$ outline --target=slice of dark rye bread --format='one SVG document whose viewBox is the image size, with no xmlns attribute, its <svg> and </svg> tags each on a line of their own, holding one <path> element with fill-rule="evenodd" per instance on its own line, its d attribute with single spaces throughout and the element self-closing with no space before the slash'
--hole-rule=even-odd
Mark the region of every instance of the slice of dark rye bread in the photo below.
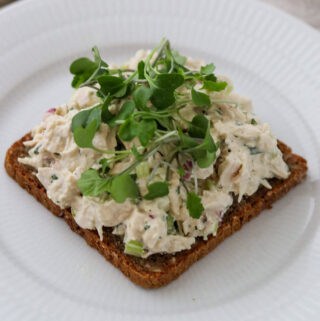
<svg viewBox="0 0 320 321">
<path fill-rule="evenodd" d="M 199 238 L 190 250 L 186 250 L 173 254 L 155 254 L 145 259 L 134 257 L 124 253 L 124 246 L 121 238 L 112 234 L 112 228 L 104 228 L 104 241 L 100 240 L 96 231 L 81 228 L 76 223 L 69 209 L 61 209 L 47 197 L 46 191 L 34 174 L 34 170 L 30 167 L 19 163 L 18 158 L 27 155 L 26 149 L 23 142 L 31 139 L 31 135 L 27 134 L 11 146 L 7 152 L 5 160 L 5 167 L 9 175 L 55 215 L 64 219 L 73 231 L 82 236 L 90 246 L 95 248 L 109 261 L 118 268 L 133 282 L 145 288 L 156 288 L 167 284 L 178 277 L 195 262 L 207 254 L 226 238 L 236 231 L 266 208 L 270 208 L 273 203 L 301 181 L 306 176 L 307 168 L 307 163 L 305 159 L 292 153 L 290 148 L 281 142 L 277 143 L 282 152 L 284 159 L 290 168 L 291 174 L 286 180 L 273 179 L 269 181 L 272 186 L 270 190 L 262 187 L 253 195 L 245 198 L 239 203 L 235 202 L 225 215 L 215 237 L 209 237 L 207 241 Z"/>
</svg>

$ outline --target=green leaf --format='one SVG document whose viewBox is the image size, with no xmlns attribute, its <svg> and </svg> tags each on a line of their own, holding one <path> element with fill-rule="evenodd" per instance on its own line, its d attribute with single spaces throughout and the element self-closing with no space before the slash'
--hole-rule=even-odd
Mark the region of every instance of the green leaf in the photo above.
<svg viewBox="0 0 320 321">
<path fill-rule="evenodd" d="M 161 127 L 168 130 L 172 130 L 173 129 L 172 122 L 170 118 L 159 118 L 158 120 L 157 118 L 157 123 L 158 123 L 160 127 L 157 127 L 161 129 Z"/>
<path fill-rule="evenodd" d="M 151 101 L 154 106 L 158 109 L 161 110 L 166 108 L 172 105 L 175 101 L 174 92 L 169 90 L 161 89 L 153 89 L 153 92 L 151 97 Z"/>
<path fill-rule="evenodd" d="M 215 67 L 213 63 L 211 63 L 204 66 L 201 66 L 200 71 L 201 74 L 205 75 L 209 75 L 213 73 L 215 69 Z"/>
<path fill-rule="evenodd" d="M 197 91 L 193 88 L 192 87 L 191 94 L 193 103 L 197 106 L 210 106 L 211 104 L 210 98 L 207 94 Z"/>
<path fill-rule="evenodd" d="M 223 90 L 227 87 L 228 83 L 223 81 L 224 82 L 215 82 L 207 80 L 206 79 L 203 83 L 203 87 L 202 88 L 207 90 L 208 91 L 216 91 L 218 92 Z"/>
<path fill-rule="evenodd" d="M 204 138 L 201 144 L 199 144 L 191 150 L 193 151 L 198 150 L 205 150 L 212 153 L 213 152 L 217 151 L 218 147 L 217 146 L 213 140 L 213 139 L 210 133 L 210 127 L 208 127 Z"/>
<path fill-rule="evenodd" d="M 112 179 L 110 191 L 111 196 L 115 201 L 119 203 L 123 203 L 127 198 L 136 199 L 139 195 L 139 191 L 138 187 L 136 183 L 131 176 L 127 174 L 122 174 L 124 175 L 120 175 L 116 176 Z"/>
<path fill-rule="evenodd" d="M 151 119 L 144 119 L 139 122 L 135 121 L 132 117 L 130 117 L 121 125 L 120 125 L 118 133 L 119 138 L 124 141 L 131 141 L 133 138 L 138 137 L 140 142 L 142 146 L 146 146 L 153 137 L 155 132 L 157 128 L 157 125 L 155 121 Z"/>
<path fill-rule="evenodd" d="M 80 58 L 74 61 L 70 66 L 70 71 L 74 76 L 72 83 L 73 87 L 77 88 L 84 83 L 90 79 L 90 82 L 96 82 L 97 77 L 102 74 L 108 74 L 109 72 L 108 68 L 108 64 L 102 60 L 99 52 L 97 47 L 93 47 L 92 50 L 94 58 L 94 62 L 85 57 Z"/>
<path fill-rule="evenodd" d="M 85 57 L 82 57 L 72 62 L 72 63 L 69 68 L 71 73 L 75 75 L 85 73 L 83 72 L 91 71 L 95 70 L 98 66 L 96 63 Z"/>
<path fill-rule="evenodd" d="M 173 91 L 184 83 L 184 78 L 181 74 L 175 73 L 169 73 L 167 74 L 159 74 L 156 78 L 154 82 L 157 88 L 159 89 L 163 89 L 169 91 Z"/>
<path fill-rule="evenodd" d="M 148 111 L 149 109 L 146 105 L 152 94 L 152 90 L 150 88 L 142 86 L 139 86 L 133 93 L 133 98 L 136 105 L 139 110 L 143 110 Z"/>
<path fill-rule="evenodd" d="M 135 103 L 133 101 L 129 100 L 127 100 L 121 107 L 121 108 L 118 114 L 117 115 L 117 120 L 126 120 L 134 111 L 135 107 Z"/>
<path fill-rule="evenodd" d="M 104 95 L 110 94 L 113 95 L 118 95 L 115 97 L 121 97 L 121 95 L 124 95 L 124 87 L 126 91 L 123 79 L 119 77 L 108 75 L 102 75 L 97 78 L 97 80 L 101 87 L 100 90 Z"/>
<path fill-rule="evenodd" d="M 86 124 L 90 124 L 91 122 L 96 121 L 99 128 L 101 121 L 101 107 L 100 105 L 95 107 L 91 109 L 90 108 L 90 112 L 88 116 Z"/>
<path fill-rule="evenodd" d="M 217 81 L 217 77 L 213 74 L 209 74 L 209 75 L 204 76 L 204 79 L 209 81 L 216 82 Z"/>
<path fill-rule="evenodd" d="M 97 123 L 96 121 L 92 121 L 88 126 L 84 128 L 82 127 L 78 127 L 74 130 L 73 135 L 74 133 L 74 139 L 77 145 L 82 148 L 92 148 L 93 146 L 92 142 L 96 132 L 98 128 Z"/>
<path fill-rule="evenodd" d="M 216 158 L 216 153 L 214 152 L 210 152 L 206 150 L 202 149 L 203 150 L 197 150 L 193 152 L 192 153 L 192 154 L 195 159 L 197 163 L 200 168 L 206 168 L 212 165 L 212 164 Z"/>
<path fill-rule="evenodd" d="M 203 124 L 205 131 L 205 136 L 199 144 L 198 140 L 203 137 L 195 137 L 197 136 L 203 136 L 203 130 L 199 126 L 191 127 L 191 133 L 195 135 L 194 137 L 191 137 L 179 131 L 180 143 L 181 148 L 186 152 L 188 152 L 197 163 L 200 168 L 205 168 L 209 167 L 213 163 L 216 158 L 216 152 L 218 148 L 213 139 L 210 133 L 209 121 L 206 118 L 206 125 L 202 115 L 202 118 L 198 117 L 194 120 L 194 124 L 190 125 L 193 126 L 195 124 L 199 125 Z"/>
<path fill-rule="evenodd" d="M 130 101 L 127 101 L 122 105 L 120 110 L 118 114 L 112 117 L 107 123 L 108 123 L 110 127 L 114 127 L 117 125 L 116 121 L 128 119 L 132 114 L 134 112 L 135 106 L 134 102 L 129 100 Z"/>
<path fill-rule="evenodd" d="M 187 208 L 189 212 L 189 214 L 192 218 L 199 219 L 204 210 L 204 208 L 202 204 L 201 199 L 198 195 L 193 192 L 189 192 L 187 195 Z"/>
<path fill-rule="evenodd" d="M 77 182 L 77 185 L 81 192 L 84 196 L 93 196 L 97 197 L 98 196 L 104 192 L 108 192 L 110 188 L 110 180 L 105 179 L 99 176 L 98 172 L 93 169 L 89 169 L 83 173 L 82 174 L 80 178 Z"/>
<path fill-rule="evenodd" d="M 154 136 L 154 134 L 157 128 L 157 125 L 155 121 L 153 120 L 143 120 L 139 122 L 139 132 L 138 134 L 139 140 L 142 146 L 146 146 L 149 142 Z"/>
<path fill-rule="evenodd" d="M 100 53 L 97 47 L 98 46 L 94 46 L 92 49 L 92 51 L 94 58 L 95 63 L 101 67 L 107 68 L 108 66 L 108 64 L 104 61 L 102 59 L 100 55 Z"/>
<path fill-rule="evenodd" d="M 182 149 L 188 149 L 193 148 L 197 146 L 199 146 L 198 145 L 197 141 L 193 138 L 185 134 L 180 130 L 179 131 L 180 145 Z"/>
<path fill-rule="evenodd" d="M 140 257 L 144 254 L 143 243 L 135 240 L 131 240 L 125 244 L 125 248 L 124 253 L 138 257 Z"/>
<path fill-rule="evenodd" d="M 208 125 L 205 137 L 202 143 L 196 147 L 190 152 L 200 168 L 205 168 L 209 167 L 213 163 L 216 158 L 216 152 L 218 148 L 218 147 L 214 142 L 212 137 L 210 133 L 210 128 Z"/>
<path fill-rule="evenodd" d="M 215 143 L 211 135 L 210 131 L 210 127 L 208 125 L 205 137 L 203 143 L 201 144 L 203 148 L 210 152 L 214 152 L 217 151 L 218 147 Z"/>
<path fill-rule="evenodd" d="M 109 107 L 110 99 L 105 99 L 102 105 L 101 110 L 101 121 L 105 123 L 107 123 L 115 116 L 109 111 Z"/>
<path fill-rule="evenodd" d="M 72 81 L 72 87 L 77 88 L 88 79 L 90 78 L 90 77 L 95 71 L 98 67 L 98 64 L 85 57 L 83 57 L 76 60 L 71 64 L 69 69 L 70 71 L 74 76 L 73 80 Z"/>
<path fill-rule="evenodd" d="M 139 123 L 137 122 L 132 118 L 128 118 L 124 123 L 120 125 L 118 132 L 118 135 L 121 140 L 126 141 L 131 141 L 134 137 L 138 136 L 140 132 Z"/>
<path fill-rule="evenodd" d="M 100 126 L 101 120 L 101 106 L 98 106 L 91 109 L 82 111 L 78 113 L 74 116 L 72 120 L 71 127 L 74 137 L 76 144 L 80 147 L 85 148 L 89 148 L 93 147 L 92 141 L 96 133 Z"/>
<path fill-rule="evenodd" d="M 84 83 L 89 77 L 90 79 L 91 73 L 85 73 L 81 75 L 75 75 L 73 78 L 71 85 L 74 88 L 79 88 L 83 82 Z"/>
<path fill-rule="evenodd" d="M 73 132 L 78 127 L 84 127 L 87 125 L 87 121 L 91 112 L 91 109 L 87 110 L 84 110 L 76 114 L 72 119 L 71 128 Z"/>
<path fill-rule="evenodd" d="M 145 79 L 144 72 L 145 65 L 144 61 L 140 61 L 138 64 L 137 68 L 138 70 L 138 79 Z"/>
<path fill-rule="evenodd" d="M 121 98 L 126 95 L 128 88 L 128 86 L 124 84 L 112 95 L 117 98 Z"/>
<path fill-rule="evenodd" d="M 192 120 L 191 124 L 189 126 L 188 132 L 191 137 L 204 138 L 206 134 L 209 123 L 209 121 L 205 116 L 200 114 L 201 115 L 196 115 Z"/>
<path fill-rule="evenodd" d="M 144 197 L 144 199 L 149 200 L 156 199 L 154 198 L 162 197 L 168 195 L 169 192 L 168 183 L 164 182 L 156 182 L 147 186 L 148 190 L 148 192 Z"/>
<path fill-rule="evenodd" d="M 178 63 L 180 65 L 184 66 L 187 60 L 187 58 L 179 53 L 178 51 L 174 50 L 172 50 L 172 55 L 176 63 Z"/>
</svg>

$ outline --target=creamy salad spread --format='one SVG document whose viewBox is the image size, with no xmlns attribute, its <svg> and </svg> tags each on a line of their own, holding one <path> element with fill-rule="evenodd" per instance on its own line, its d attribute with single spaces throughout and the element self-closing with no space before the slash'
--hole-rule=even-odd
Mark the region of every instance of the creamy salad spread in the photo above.
<svg viewBox="0 0 320 321">
<path fill-rule="evenodd" d="M 106 161 L 108 165 L 108 175 L 117 175 L 135 164 L 136 160 L 132 147 L 139 155 L 145 148 L 137 137 L 121 141 L 117 135 L 117 127 L 102 123 L 94 134 L 92 142 L 93 148 L 82 148 L 76 143 L 72 129 L 72 119 L 80 112 L 101 104 L 101 97 L 97 97 L 97 88 L 85 86 L 77 89 L 69 103 L 49 110 L 39 125 L 32 130 L 32 140 L 25 142 L 29 156 L 18 160 L 22 163 L 36 168 L 36 176 L 46 189 L 48 197 L 62 208 L 71 208 L 75 220 L 80 227 L 87 229 L 96 229 L 103 240 L 103 227 L 113 227 L 113 233 L 123 236 L 124 243 L 132 245 L 127 253 L 144 257 L 157 253 L 172 253 L 191 248 L 198 236 L 206 239 L 211 235 L 215 235 L 224 214 L 232 204 L 234 200 L 240 202 L 244 195 L 253 195 L 261 185 L 271 189 L 268 179 L 275 177 L 281 179 L 288 178 L 289 170 L 277 145 L 277 140 L 271 132 L 268 124 L 260 122 L 251 110 L 251 102 L 233 92 L 231 81 L 223 77 L 218 77 L 216 83 L 226 82 L 227 86 L 221 90 L 206 90 L 197 84 L 194 89 L 209 96 L 210 106 L 204 109 L 195 103 L 197 97 L 187 100 L 179 111 L 179 117 L 173 116 L 174 121 L 185 131 L 194 117 L 200 114 L 209 121 L 209 134 L 217 146 L 215 158 L 209 166 L 203 166 L 186 154 L 167 160 L 176 147 L 177 130 L 169 131 L 163 139 L 164 143 L 142 160 L 130 173 L 134 179 L 139 191 L 139 197 L 135 199 L 128 198 L 118 201 L 105 192 L 98 196 L 83 195 L 78 182 L 84 172 L 90 169 L 100 174 Z M 154 197 L 142 197 L 148 193 L 148 186 L 156 182 L 166 182 L 168 189 L 164 196 Z M 140 50 L 123 68 L 127 70 L 136 70 L 140 61 L 146 61 L 150 51 Z M 128 97 L 117 99 L 108 105 L 110 113 L 116 115 Z M 198 70 L 204 65 L 200 62 L 188 58 L 184 65 L 189 70 Z M 201 215 L 197 219 L 190 214 L 190 208 L 200 200 Z M 177 95 L 190 96 L 190 90 L 182 86 L 175 91 Z M 191 190 L 198 198 L 186 201 Z M 115 161 L 112 152 L 118 149 L 122 146 Z M 123 157 L 121 151 L 130 151 Z M 125 121 L 119 119 L 118 127 Z M 154 139 L 159 140 L 156 133 Z"/>
</svg>

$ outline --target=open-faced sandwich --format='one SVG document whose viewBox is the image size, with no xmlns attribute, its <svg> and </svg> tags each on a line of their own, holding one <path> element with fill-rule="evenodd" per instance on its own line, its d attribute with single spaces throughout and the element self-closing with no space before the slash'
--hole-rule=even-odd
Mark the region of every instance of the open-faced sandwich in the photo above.
<svg viewBox="0 0 320 321">
<path fill-rule="evenodd" d="M 307 169 L 306 161 L 293 153 L 273 135 L 268 124 L 261 122 L 253 112 L 249 100 L 234 93 L 231 80 L 214 74 L 214 64 L 205 64 L 180 55 L 177 51 L 172 50 L 168 41 L 164 39 L 157 47 L 150 51 L 141 50 L 126 64 L 120 67 L 108 65 L 101 57 L 97 48 L 93 48 L 94 59 L 80 58 L 71 63 L 70 71 L 74 75 L 72 85 L 76 90 L 70 103 L 47 110 L 40 124 L 10 147 L 7 153 L 5 164 L 8 173 L 22 186 L 54 214 L 61 217 L 93 247 L 134 282 L 144 287 L 159 287 L 175 279 L 193 263 L 208 253 L 219 243 L 286 193 L 305 177 Z"/>
</svg>

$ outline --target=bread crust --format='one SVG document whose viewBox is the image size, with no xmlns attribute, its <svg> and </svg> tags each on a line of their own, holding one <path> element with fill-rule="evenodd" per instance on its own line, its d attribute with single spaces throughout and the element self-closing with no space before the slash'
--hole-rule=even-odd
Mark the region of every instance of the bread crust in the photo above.
<svg viewBox="0 0 320 321">
<path fill-rule="evenodd" d="M 207 241 L 199 238 L 190 250 L 185 250 L 174 254 L 155 254 L 143 259 L 127 255 L 123 252 L 124 246 L 120 237 L 112 234 L 112 228 L 105 228 L 103 241 L 101 241 L 96 231 L 81 228 L 76 223 L 69 209 L 62 209 L 51 201 L 47 196 L 46 191 L 34 174 L 34 170 L 30 167 L 20 163 L 17 158 L 26 156 L 27 152 L 23 142 L 31 139 L 30 132 L 16 142 L 8 149 L 5 160 L 5 167 L 7 172 L 21 187 L 25 189 L 56 216 L 63 218 L 73 231 L 82 236 L 88 244 L 97 250 L 110 262 L 119 269 L 133 282 L 145 288 L 155 288 L 163 286 L 174 280 L 186 270 L 195 262 L 209 253 L 226 238 L 238 230 L 247 222 L 261 213 L 264 209 L 271 208 L 272 204 L 305 178 L 307 171 L 307 161 L 302 157 L 292 153 L 291 149 L 282 142 L 277 143 L 283 154 L 284 159 L 290 168 L 291 174 L 286 180 L 273 179 L 269 181 L 273 189 L 268 190 L 262 186 L 254 195 L 245 198 L 239 203 L 235 202 L 225 215 L 215 237 L 210 236 Z"/>
</svg>

